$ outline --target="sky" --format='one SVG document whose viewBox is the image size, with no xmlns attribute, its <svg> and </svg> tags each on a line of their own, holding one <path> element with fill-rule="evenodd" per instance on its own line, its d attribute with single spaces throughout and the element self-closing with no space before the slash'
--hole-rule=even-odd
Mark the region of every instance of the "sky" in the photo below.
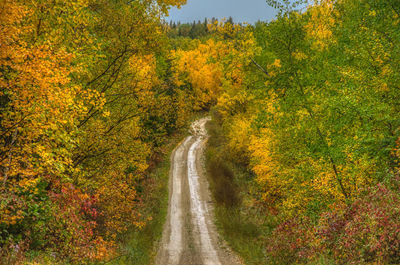
<svg viewBox="0 0 400 265">
<path fill-rule="evenodd" d="M 253 23 L 259 20 L 265 21 L 269 21 L 273 19 L 277 13 L 274 8 L 268 6 L 265 0 L 187 0 L 187 4 L 180 9 L 174 8 L 170 10 L 169 18 L 168 16 L 166 21 L 179 21 L 183 22 L 204 21 L 204 18 L 210 18 L 214 17 L 219 19 L 232 17 L 235 23 L 244 22 Z"/>
</svg>

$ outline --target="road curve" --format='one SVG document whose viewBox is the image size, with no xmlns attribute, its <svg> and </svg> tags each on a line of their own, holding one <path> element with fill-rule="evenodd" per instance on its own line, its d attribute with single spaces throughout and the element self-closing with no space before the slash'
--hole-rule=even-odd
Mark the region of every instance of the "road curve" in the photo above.
<svg viewBox="0 0 400 265">
<path fill-rule="evenodd" d="M 204 126 L 210 118 L 204 118 L 194 122 L 191 128 L 192 136 L 189 136 L 177 146 L 171 156 L 170 185 L 170 195 L 167 220 L 164 229 L 163 236 L 156 259 L 156 265 L 223 265 L 227 264 L 232 265 L 241 264 L 219 237 L 213 221 L 211 199 L 205 174 L 203 163 L 203 152 L 205 144 L 207 140 L 207 132 Z"/>
</svg>

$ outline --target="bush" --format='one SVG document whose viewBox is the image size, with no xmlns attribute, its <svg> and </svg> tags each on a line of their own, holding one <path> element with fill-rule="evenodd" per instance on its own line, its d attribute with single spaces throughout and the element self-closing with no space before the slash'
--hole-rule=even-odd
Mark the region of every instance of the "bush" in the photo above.
<svg viewBox="0 0 400 265">
<path fill-rule="evenodd" d="M 300 218 L 293 218 L 286 221 L 277 226 L 277 227 L 270 236 L 267 251 L 274 262 L 278 264 L 296 264 L 301 263 L 303 264 L 312 257 L 316 250 L 311 245 L 314 237 L 312 224 L 310 219 L 305 217 Z"/>
<path fill-rule="evenodd" d="M 329 213 L 325 213 L 320 220 L 320 227 L 318 233 L 322 240 L 322 247 L 325 249 L 330 249 L 335 260 L 342 264 L 363 264 L 367 263 L 384 264 L 400 264 L 400 197 L 398 192 L 391 190 L 381 184 L 375 188 L 371 188 L 366 191 L 363 196 L 347 207 L 337 212 Z"/>
<path fill-rule="evenodd" d="M 26 255 L 45 250 L 56 260 L 61 260 L 79 264 L 103 259 L 113 254 L 113 242 L 106 242 L 102 237 L 98 236 L 97 226 L 98 213 L 96 206 L 98 199 L 85 193 L 71 184 L 63 184 L 57 181 L 50 185 L 47 181 L 39 181 L 28 189 L 22 188 L 13 192 L 0 190 L 1 200 L 0 213 L 7 213 L 0 216 L 0 264 L 21 264 L 25 262 Z"/>
<path fill-rule="evenodd" d="M 306 217 L 291 219 L 278 225 L 269 238 L 270 242 L 267 250 L 270 256 L 279 264 L 288 264 L 312 262 L 322 256 L 328 256 L 338 264 L 400 264 L 400 196 L 397 190 L 392 190 L 380 183 L 375 187 L 366 189 L 352 204 L 333 207 L 330 211 L 322 213 L 317 223 Z"/>
<path fill-rule="evenodd" d="M 112 246 L 112 242 L 107 242 L 100 236 L 96 235 L 97 224 L 96 220 L 99 214 L 95 206 L 98 199 L 83 192 L 71 184 L 59 184 L 59 192 L 50 192 L 50 197 L 54 206 L 54 215 L 53 220 L 45 224 L 50 228 L 51 232 L 47 239 L 57 247 L 57 253 L 61 258 L 70 260 L 75 263 L 81 264 L 86 261 L 101 260 L 113 255 Z"/>
</svg>

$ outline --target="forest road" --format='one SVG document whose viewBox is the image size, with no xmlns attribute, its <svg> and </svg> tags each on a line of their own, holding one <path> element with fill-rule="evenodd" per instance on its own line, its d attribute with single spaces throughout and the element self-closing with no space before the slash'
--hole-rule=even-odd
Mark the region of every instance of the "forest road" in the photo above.
<svg viewBox="0 0 400 265">
<path fill-rule="evenodd" d="M 192 123 L 191 131 L 192 135 L 188 137 L 176 147 L 171 156 L 170 183 L 169 188 L 170 192 L 168 214 L 156 260 L 156 265 L 237 265 L 241 264 L 237 256 L 233 254 L 219 236 L 213 220 L 213 214 L 212 201 L 204 167 L 204 149 L 208 136 L 204 125 L 211 119 L 207 118 L 203 118 Z"/>
</svg>

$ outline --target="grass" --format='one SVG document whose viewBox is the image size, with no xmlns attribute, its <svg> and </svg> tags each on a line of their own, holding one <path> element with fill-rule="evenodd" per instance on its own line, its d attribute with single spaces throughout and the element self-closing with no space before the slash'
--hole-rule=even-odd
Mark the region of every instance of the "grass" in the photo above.
<svg viewBox="0 0 400 265">
<path fill-rule="evenodd" d="M 206 153 L 206 162 L 211 191 L 213 195 L 216 205 L 215 210 L 216 222 L 219 232 L 231 248 L 241 257 L 245 264 L 270 264 L 265 251 L 267 243 L 265 239 L 274 226 L 274 219 L 259 211 L 261 210 L 252 204 L 257 188 L 253 180 L 253 176 L 246 166 L 235 162 L 229 156 L 229 152 L 226 141 L 223 136 L 222 129 L 214 120 L 207 124 L 207 128 L 210 135 Z"/>
</svg>

